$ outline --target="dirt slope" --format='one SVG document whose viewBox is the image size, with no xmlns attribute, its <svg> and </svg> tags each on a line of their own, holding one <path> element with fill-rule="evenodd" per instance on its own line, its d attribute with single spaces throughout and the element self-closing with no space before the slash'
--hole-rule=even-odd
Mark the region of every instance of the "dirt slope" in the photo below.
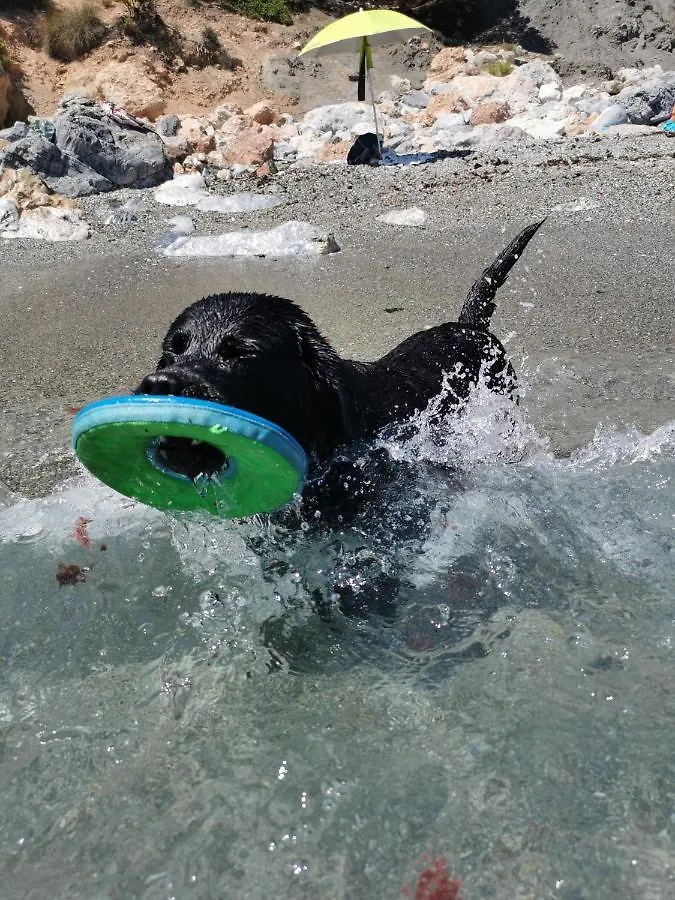
<svg viewBox="0 0 675 900">
<path fill-rule="evenodd" d="M 303 43 L 330 19 L 317 8 L 298 15 L 290 26 L 252 21 L 196 0 L 156 0 L 156 8 L 164 21 L 183 41 L 198 42 L 205 26 L 212 28 L 226 51 L 241 62 L 236 68 L 209 65 L 203 68 L 181 64 L 180 56 L 168 61 L 151 46 L 135 47 L 116 34 L 85 58 L 65 65 L 50 58 L 42 48 L 43 14 L 16 13 L 0 0 L 0 27 L 16 65 L 13 75 L 16 87 L 10 118 L 23 118 L 30 113 L 51 115 L 63 92 L 89 84 L 108 63 L 121 61 L 156 79 L 165 98 L 167 111 L 201 113 L 227 101 L 246 105 L 264 97 L 273 98 L 278 106 L 302 111 L 322 103 L 339 101 L 353 95 L 354 85 L 344 76 L 352 62 L 344 59 L 298 66 L 294 56 Z M 454 41 L 505 39 L 520 41 L 529 49 L 550 51 L 560 72 L 568 81 L 607 77 L 620 66 L 661 64 L 666 69 L 675 69 L 675 3 L 671 0 L 439 0 L 435 3 L 409 4 L 410 11 L 442 29 Z M 429 40 L 412 56 L 404 48 L 377 56 L 376 89 L 385 89 L 392 71 L 420 83 L 424 69 L 441 40 Z M 123 4 L 114 0 L 94 1 L 101 18 L 110 25 L 125 12 Z M 81 0 L 55 0 L 57 6 L 77 6 Z"/>
</svg>

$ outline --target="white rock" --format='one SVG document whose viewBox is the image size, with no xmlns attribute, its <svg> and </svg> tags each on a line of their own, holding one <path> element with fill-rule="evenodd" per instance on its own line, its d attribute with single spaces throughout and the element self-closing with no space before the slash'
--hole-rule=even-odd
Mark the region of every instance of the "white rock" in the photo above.
<svg viewBox="0 0 675 900">
<path fill-rule="evenodd" d="M 390 86 L 397 96 L 407 93 L 411 90 L 411 83 L 408 79 L 402 78 L 394 74 L 390 76 Z"/>
<path fill-rule="evenodd" d="M 560 86 L 561 82 L 559 76 L 549 64 L 536 60 L 517 67 L 514 72 L 533 81 L 536 86 L 539 87 L 545 84 L 552 83 Z"/>
<path fill-rule="evenodd" d="M 536 118 L 526 114 L 512 118 L 509 122 L 510 125 L 517 127 L 537 140 L 553 140 L 558 138 L 565 132 L 567 125 L 573 121 L 571 116 L 563 119 Z"/>
<path fill-rule="evenodd" d="M 427 217 L 425 212 L 421 209 L 417 207 L 411 207 L 391 211 L 387 213 L 377 216 L 377 221 L 391 225 L 417 227 L 424 225 Z"/>
<path fill-rule="evenodd" d="M 217 235 L 199 236 L 181 238 L 163 250 L 166 256 L 207 257 L 261 256 L 276 258 L 292 256 L 318 255 L 337 252 L 339 248 L 331 234 L 309 223 L 291 220 L 274 228 L 260 231 L 233 231 Z"/>
<path fill-rule="evenodd" d="M 581 98 L 586 94 L 589 89 L 587 85 L 583 84 L 567 87 L 562 93 L 562 99 L 568 102 L 572 102 Z"/>
<path fill-rule="evenodd" d="M 300 125 L 301 134 L 308 131 L 320 134 L 336 135 L 340 133 L 355 136 L 366 131 L 374 131 L 373 111 L 370 104 L 355 102 L 346 103 L 323 106 L 310 111 L 305 115 Z M 388 117 L 378 114 L 380 129 L 384 128 L 388 121 Z"/>
<path fill-rule="evenodd" d="M 562 92 L 558 84 L 551 82 L 546 82 L 540 86 L 538 95 L 540 102 L 555 101 L 560 100 L 562 96 Z"/>
</svg>

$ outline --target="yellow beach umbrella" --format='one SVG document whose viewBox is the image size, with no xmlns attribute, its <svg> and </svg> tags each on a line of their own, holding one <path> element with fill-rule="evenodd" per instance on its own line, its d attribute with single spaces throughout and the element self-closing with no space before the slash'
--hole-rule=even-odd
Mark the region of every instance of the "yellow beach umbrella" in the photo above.
<svg viewBox="0 0 675 900">
<path fill-rule="evenodd" d="M 396 11 L 386 10 L 363 10 L 350 14 L 330 24 L 317 33 L 302 49 L 298 55 L 312 54 L 319 55 L 334 52 L 359 52 L 359 67 L 358 100 L 365 100 L 365 82 L 367 77 L 369 84 L 377 137 L 379 147 L 379 134 L 371 75 L 370 71 L 373 67 L 371 47 L 404 39 L 431 29 L 414 19 Z"/>
</svg>

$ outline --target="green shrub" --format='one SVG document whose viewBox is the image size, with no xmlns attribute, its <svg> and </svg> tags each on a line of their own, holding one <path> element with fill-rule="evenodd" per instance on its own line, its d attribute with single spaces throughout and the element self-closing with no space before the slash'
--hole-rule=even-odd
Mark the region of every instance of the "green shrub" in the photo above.
<svg viewBox="0 0 675 900">
<path fill-rule="evenodd" d="M 70 62 L 85 55 L 102 43 L 108 31 L 105 25 L 98 17 L 92 4 L 85 2 L 80 8 L 55 11 L 47 17 L 45 34 L 46 48 L 50 56 L 62 62 Z"/>
<path fill-rule="evenodd" d="M 7 70 L 11 67 L 12 62 L 7 45 L 4 40 L 0 36 L 0 68 Z"/>
<path fill-rule="evenodd" d="M 293 18 L 286 0 L 221 0 L 220 5 L 252 19 L 275 22 L 285 25 L 292 24 Z"/>
<path fill-rule="evenodd" d="M 513 70 L 513 63 L 503 60 L 499 60 L 497 61 L 489 62 L 484 67 L 484 71 L 492 75 L 502 77 L 509 75 Z"/>
</svg>

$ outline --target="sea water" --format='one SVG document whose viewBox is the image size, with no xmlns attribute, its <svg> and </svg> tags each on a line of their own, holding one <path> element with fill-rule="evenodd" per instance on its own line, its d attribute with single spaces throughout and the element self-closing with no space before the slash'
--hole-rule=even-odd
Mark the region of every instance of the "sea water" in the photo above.
<svg viewBox="0 0 675 900">
<path fill-rule="evenodd" d="M 466 898 L 664 898 L 675 893 L 674 849 L 675 726 L 672 688 L 675 478 L 675 422 L 646 435 L 631 429 L 598 429 L 593 441 L 569 458 L 555 458 L 525 420 L 478 391 L 461 417 L 444 421 L 433 408 L 381 439 L 375 449 L 406 468 L 406 483 L 353 520 L 325 526 L 319 513 L 294 525 L 264 517 L 241 523 L 170 517 L 133 503 L 84 478 L 39 501 L 9 499 L 0 513 L 0 896 L 9 899 L 330 898 L 381 900 L 414 895 L 420 874 L 440 858 Z M 345 589 L 353 596 L 391 592 L 391 603 L 383 614 L 345 616 L 336 600 Z M 450 893 L 417 895 L 448 900 Z"/>
</svg>

